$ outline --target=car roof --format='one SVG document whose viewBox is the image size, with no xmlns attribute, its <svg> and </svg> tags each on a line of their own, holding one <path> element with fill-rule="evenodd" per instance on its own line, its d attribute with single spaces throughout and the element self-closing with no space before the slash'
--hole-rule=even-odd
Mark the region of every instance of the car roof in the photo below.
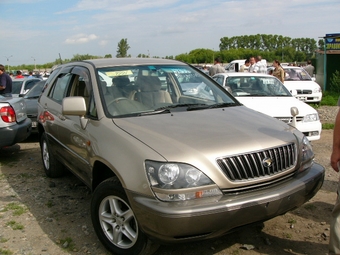
<svg viewBox="0 0 340 255">
<path fill-rule="evenodd" d="M 169 65 L 173 64 L 178 65 L 187 65 L 184 63 L 179 61 L 166 59 L 150 58 L 105 58 L 101 59 L 94 59 L 86 60 L 82 61 L 70 62 L 64 65 L 73 65 L 79 63 L 89 63 L 93 65 L 97 68 L 108 67 L 108 66 L 137 65 L 158 65 L 162 64 Z"/>
<path fill-rule="evenodd" d="M 250 76 L 255 77 L 274 77 L 274 76 L 267 74 L 261 73 L 257 73 L 241 72 L 228 72 L 230 73 L 226 72 L 228 73 L 219 73 L 214 75 L 214 76 L 221 75 L 229 77 L 241 77 L 239 76 L 246 77 Z"/>
</svg>

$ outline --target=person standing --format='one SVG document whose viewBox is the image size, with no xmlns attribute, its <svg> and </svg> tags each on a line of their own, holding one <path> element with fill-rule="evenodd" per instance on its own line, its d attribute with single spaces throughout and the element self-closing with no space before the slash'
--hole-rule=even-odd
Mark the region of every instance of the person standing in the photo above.
<svg viewBox="0 0 340 255">
<path fill-rule="evenodd" d="M 281 66 L 280 62 L 278 60 L 274 60 L 273 63 L 273 65 L 275 68 L 272 73 L 272 75 L 279 79 L 282 83 L 284 83 L 285 75 L 285 73 L 282 67 Z"/>
<path fill-rule="evenodd" d="M 337 197 L 331 216 L 330 229 L 329 250 L 329 254 L 340 254 L 340 179 L 337 186 Z M 333 133 L 333 140 L 332 153 L 330 159 L 331 167 L 335 170 L 333 171 L 339 172 L 340 164 L 340 110 L 339 110 L 336 117 L 335 122 Z M 340 97 L 338 100 L 338 106 L 340 106 Z"/>
<path fill-rule="evenodd" d="M 254 68 L 254 72 L 256 73 L 260 73 L 267 74 L 267 66 L 262 62 L 262 58 L 261 56 L 257 56 L 255 59 L 256 64 L 255 64 Z"/>
<path fill-rule="evenodd" d="M 312 77 L 313 77 L 314 71 L 314 66 L 312 64 L 311 60 L 308 60 L 307 62 L 307 66 L 305 67 L 304 68 L 307 73 Z"/>
<path fill-rule="evenodd" d="M 16 77 L 14 78 L 25 78 L 22 74 L 22 73 L 19 69 L 16 74 Z"/>
<path fill-rule="evenodd" d="M 5 66 L 0 64 L 0 95 L 6 97 L 12 97 L 12 79 L 5 71 Z"/>
<path fill-rule="evenodd" d="M 240 68 L 239 72 L 248 72 L 248 69 L 250 65 L 250 63 L 249 59 L 246 59 L 245 62 Z"/>
<path fill-rule="evenodd" d="M 223 67 L 221 63 L 221 60 L 218 56 L 214 61 L 214 65 L 210 67 L 209 71 L 209 75 L 212 76 L 218 73 L 224 73 L 226 72 L 224 67 Z"/>
<path fill-rule="evenodd" d="M 248 70 L 248 72 L 253 73 L 254 71 L 256 61 L 255 63 L 255 57 L 250 57 L 249 60 L 250 64 Z"/>
</svg>

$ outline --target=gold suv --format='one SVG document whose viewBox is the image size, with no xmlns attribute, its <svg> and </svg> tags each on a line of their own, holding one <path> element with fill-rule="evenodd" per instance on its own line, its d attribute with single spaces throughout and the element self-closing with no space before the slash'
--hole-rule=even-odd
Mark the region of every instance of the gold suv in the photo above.
<svg viewBox="0 0 340 255">
<path fill-rule="evenodd" d="M 271 117 L 252 110 L 242 105 L 230 94 L 209 77 L 194 67 L 174 60 L 120 58 L 88 60 L 61 65 L 52 73 L 38 102 L 38 126 L 43 163 L 47 177 L 60 177 L 67 169 L 71 171 L 92 189 L 91 217 L 97 236 L 109 251 L 115 254 L 150 254 L 151 240 L 155 243 L 172 243 L 211 238 L 224 234 L 243 225 L 264 221 L 287 212 L 301 205 L 315 195 L 322 185 L 324 178 L 324 168 L 313 161 L 314 155 L 308 139 L 295 128 Z"/>
</svg>

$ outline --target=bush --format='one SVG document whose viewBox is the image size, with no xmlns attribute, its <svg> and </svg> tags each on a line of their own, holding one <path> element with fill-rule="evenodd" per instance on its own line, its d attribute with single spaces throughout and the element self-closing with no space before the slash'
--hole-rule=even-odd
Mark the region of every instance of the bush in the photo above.
<svg viewBox="0 0 340 255">
<path fill-rule="evenodd" d="M 320 104 L 320 105 L 337 106 L 337 104 L 339 97 L 340 93 L 339 92 L 331 91 L 324 91 L 323 94 L 322 100 Z M 340 86 L 339 84 L 339 88 L 340 90 Z"/>
<path fill-rule="evenodd" d="M 330 78 L 330 91 L 333 92 L 340 94 L 340 73 L 337 69 L 335 72 L 335 74 L 334 72 Z"/>
</svg>

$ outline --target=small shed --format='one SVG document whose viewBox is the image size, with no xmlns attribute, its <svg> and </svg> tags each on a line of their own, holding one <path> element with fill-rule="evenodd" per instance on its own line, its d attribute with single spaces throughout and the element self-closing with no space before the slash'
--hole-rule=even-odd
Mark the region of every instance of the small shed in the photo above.
<svg viewBox="0 0 340 255">
<path fill-rule="evenodd" d="M 325 41 L 324 50 L 318 50 L 316 53 L 316 81 L 321 87 L 325 91 L 330 90 L 330 80 L 335 71 L 340 71 L 340 32 L 335 34 L 327 34 L 323 37 Z"/>
</svg>

